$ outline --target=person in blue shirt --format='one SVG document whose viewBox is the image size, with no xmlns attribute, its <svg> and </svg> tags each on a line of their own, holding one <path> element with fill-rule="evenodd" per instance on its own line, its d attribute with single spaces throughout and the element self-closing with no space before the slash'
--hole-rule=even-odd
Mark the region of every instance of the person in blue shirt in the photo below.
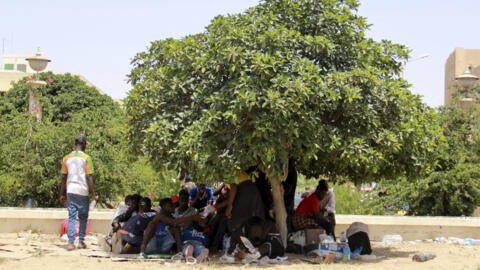
<svg viewBox="0 0 480 270">
<path fill-rule="evenodd" d="M 178 225 L 193 221 L 199 221 L 203 218 L 198 214 L 186 217 L 174 219 L 172 215 L 175 211 L 175 207 L 170 198 L 165 198 L 160 201 L 160 205 L 162 209 L 148 225 L 143 236 L 143 242 L 140 247 L 141 254 L 164 254 L 168 253 L 175 243 L 178 252 L 182 250 L 182 242 L 179 228 Z"/>
<path fill-rule="evenodd" d="M 207 234 L 203 232 L 201 226 L 196 226 L 184 231 L 181 235 L 183 243 L 183 248 L 182 252 L 184 256 L 187 261 L 193 256 L 197 262 L 204 262 L 207 258 L 209 254 L 209 249 L 207 248 L 208 244 L 208 239 Z"/>
<path fill-rule="evenodd" d="M 154 218 L 158 214 L 153 210 L 151 208 L 151 199 L 145 197 L 140 200 L 139 209 L 142 213 L 131 217 L 122 227 L 122 228 L 118 230 L 119 238 L 125 244 L 121 252 L 124 254 L 137 253 L 140 251 L 140 247 L 143 241 L 144 232 L 148 225 Z"/>
<path fill-rule="evenodd" d="M 214 199 L 213 192 L 212 188 L 208 187 L 204 184 L 202 183 L 195 187 L 190 190 L 190 205 L 195 208 L 197 209 L 201 209 L 205 207 L 211 202 L 213 202 Z"/>
</svg>

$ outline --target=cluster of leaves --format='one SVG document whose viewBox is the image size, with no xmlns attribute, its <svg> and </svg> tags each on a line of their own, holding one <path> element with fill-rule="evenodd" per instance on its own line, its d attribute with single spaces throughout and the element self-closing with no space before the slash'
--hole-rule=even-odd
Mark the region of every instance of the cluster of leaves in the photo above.
<svg viewBox="0 0 480 270">
<path fill-rule="evenodd" d="M 107 96 L 99 93 L 95 88 L 88 85 L 77 77 L 69 74 L 62 75 L 49 73 L 41 73 L 41 79 L 49 82 L 46 86 L 39 89 L 41 93 L 40 101 L 43 109 L 43 117 L 40 123 L 28 113 L 28 86 L 24 80 L 15 83 L 10 91 L 4 96 L 0 98 L 0 161 L 0 205 L 18 206 L 25 203 L 28 198 L 32 198 L 33 205 L 47 207 L 58 206 L 58 187 L 61 179 L 60 174 L 62 158 L 73 149 L 74 139 L 77 134 L 82 133 L 87 136 L 88 140 L 87 152 L 93 157 L 95 169 L 95 182 L 96 192 L 103 197 L 109 197 L 119 191 L 124 180 L 125 171 L 128 165 L 126 155 L 122 154 L 125 147 L 124 133 L 125 127 L 125 116 L 119 105 Z"/>
<path fill-rule="evenodd" d="M 128 169 L 125 173 L 125 178 L 129 180 L 124 182 L 123 189 L 123 194 L 139 194 L 143 196 L 148 196 L 152 195 L 152 203 L 158 203 L 162 199 L 177 194 L 180 189 L 180 182 L 177 178 L 177 173 L 174 171 L 165 171 L 159 172 L 154 170 L 147 160 L 141 158 L 130 165 Z"/>
<path fill-rule="evenodd" d="M 479 97 L 480 89 L 476 89 L 461 89 L 454 98 L 451 105 L 439 108 L 439 118 L 446 144 L 442 144 L 437 147 L 438 157 L 437 167 L 430 175 L 416 179 L 394 181 L 384 181 L 383 185 L 388 196 L 376 200 L 376 205 L 384 208 L 388 213 L 407 207 L 408 213 L 414 215 L 452 216 L 471 215 L 480 204 L 480 132 L 478 128 L 480 123 L 480 109 L 476 106 L 469 108 L 461 107 L 460 98 L 466 94 Z"/>
<path fill-rule="evenodd" d="M 129 76 L 134 88 L 127 98 L 130 150 L 139 155 L 146 154 L 156 168 L 183 168 L 205 181 L 219 181 L 232 179 L 238 170 L 256 164 L 264 164 L 274 172 L 279 171 L 278 160 L 288 157 L 294 160 L 299 170 L 307 176 L 330 175 L 347 177 L 356 182 L 365 182 L 381 178 L 390 178 L 401 174 L 416 175 L 431 171 L 435 166 L 436 146 L 442 139 L 435 112 L 408 90 L 409 85 L 400 77 L 402 63 L 409 56 L 406 47 L 386 41 L 378 42 L 364 36 L 368 26 L 365 19 L 357 15 L 358 1 L 302 0 L 267 0 L 241 14 L 216 17 L 203 33 L 182 38 L 154 41 L 147 51 L 137 54 L 133 61 L 133 68 Z"/>
</svg>

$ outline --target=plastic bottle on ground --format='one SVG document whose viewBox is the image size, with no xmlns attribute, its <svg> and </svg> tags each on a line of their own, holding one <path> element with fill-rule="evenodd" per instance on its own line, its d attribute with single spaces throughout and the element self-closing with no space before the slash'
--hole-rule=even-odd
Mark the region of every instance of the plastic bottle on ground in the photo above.
<svg viewBox="0 0 480 270">
<path fill-rule="evenodd" d="M 418 262 L 424 262 L 428 260 L 434 259 L 437 256 L 434 254 L 425 254 L 419 253 L 412 256 L 412 260 Z"/>
<path fill-rule="evenodd" d="M 351 252 L 349 247 L 347 246 L 345 247 L 343 247 L 343 260 L 350 260 L 351 256 Z"/>
<path fill-rule="evenodd" d="M 341 233 L 341 237 L 340 241 L 342 244 L 346 244 L 346 236 L 345 232 L 343 232 Z"/>
</svg>

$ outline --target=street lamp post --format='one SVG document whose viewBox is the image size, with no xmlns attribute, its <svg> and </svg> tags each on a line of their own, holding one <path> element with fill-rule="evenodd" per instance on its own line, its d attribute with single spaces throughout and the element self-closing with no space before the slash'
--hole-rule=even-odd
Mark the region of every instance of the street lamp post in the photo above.
<svg viewBox="0 0 480 270">
<path fill-rule="evenodd" d="M 51 60 L 42 56 L 41 57 L 40 48 L 38 48 L 35 56 L 30 57 L 25 59 L 28 61 L 30 67 L 35 71 L 36 71 L 36 75 L 35 79 L 31 79 L 27 81 L 27 84 L 30 85 L 29 90 L 29 111 L 32 115 L 36 116 L 38 122 L 42 121 L 41 120 L 42 114 L 42 110 L 41 105 L 39 99 L 40 94 L 38 90 L 39 87 L 46 85 L 46 82 L 39 79 L 39 72 L 42 72 L 47 66 L 47 65 Z"/>
<path fill-rule="evenodd" d="M 473 106 L 475 102 L 474 97 L 471 92 L 476 86 L 479 79 L 479 77 L 471 73 L 471 66 L 467 66 L 466 70 L 463 74 L 456 77 L 455 80 L 457 82 L 461 89 L 456 89 L 465 91 L 465 93 L 461 93 L 461 96 L 459 102 L 460 102 L 460 106 L 464 109 L 469 109 Z"/>
</svg>

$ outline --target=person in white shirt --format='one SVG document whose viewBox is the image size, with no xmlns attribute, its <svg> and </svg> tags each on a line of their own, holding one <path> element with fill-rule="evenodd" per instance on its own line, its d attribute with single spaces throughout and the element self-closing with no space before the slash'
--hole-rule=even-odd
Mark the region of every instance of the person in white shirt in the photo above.
<svg viewBox="0 0 480 270">
<path fill-rule="evenodd" d="M 86 137 L 81 134 L 75 137 L 75 150 L 63 158 L 62 167 L 62 181 L 60 187 L 60 201 L 67 206 L 69 214 L 68 228 L 67 232 L 68 238 L 68 243 L 67 250 L 71 250 L 75 249 L 74 243 L 76 230 L 75 226 L 77 215 L 79 219 L 79 241 L 78 248 L 87 248 L 84 241 L 89 210 L 89 191 L 92 196 L 92 200 L 96 200 L 92 174 L 94 171 L 91 157 L 84 152 L 87 144 Z"/>
</svg>

